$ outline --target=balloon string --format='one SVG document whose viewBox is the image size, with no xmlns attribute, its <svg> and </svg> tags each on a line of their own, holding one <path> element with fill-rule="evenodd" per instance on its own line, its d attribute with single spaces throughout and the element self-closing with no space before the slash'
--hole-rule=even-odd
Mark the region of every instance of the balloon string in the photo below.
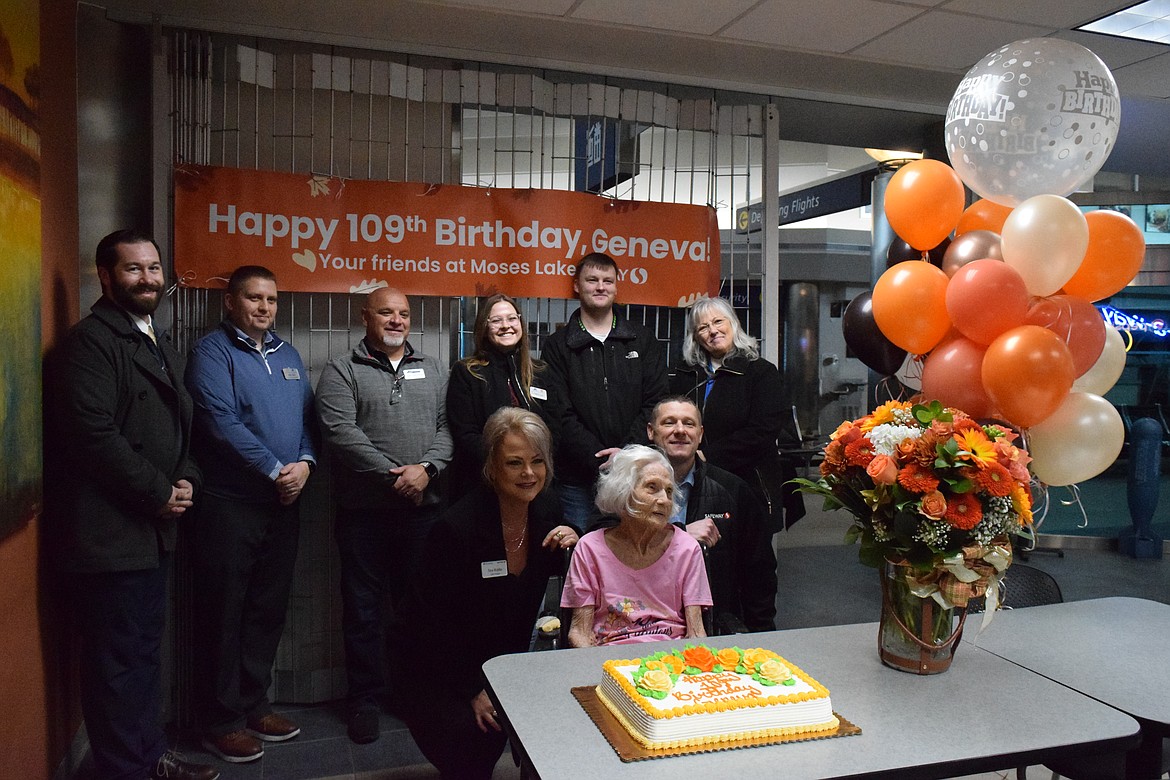
<svg viewBox="0 0 1170 780">
<path fill-rule="evenodd" d="M 1089 523 L 1085 509 L 1082 501 L 1080 495 L 1079 487 L 1074 484 L 1067 486 L 1072 498 L 1059 502 L 1064 506 L 1071 506 L 1075 505 L 1079 510 L 1083 521 L 1077 525 L 1078 530 L 1087 528 Z"/>
<path fill-rule="evenodd" d="M 1033 479 L 1032 484 L 1033 492 L 1039 496 L 1033 507 L 1033 523 L 1032 525 L 1034 532 L 1038 532 L 1044 524 L 1050 505 L 1049 487 L 1038 480 Z"/>
</svg>

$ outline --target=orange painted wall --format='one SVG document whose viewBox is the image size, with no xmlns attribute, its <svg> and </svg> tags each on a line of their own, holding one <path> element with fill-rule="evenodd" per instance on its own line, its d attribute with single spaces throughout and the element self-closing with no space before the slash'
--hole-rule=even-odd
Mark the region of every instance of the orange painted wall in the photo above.
<svg viewBox="0 0 1170 780">
<path fill-rule="evenodd" d="M 5 777 L 47 780 L 58 766 L 80 724 L 72 634 L 62 622 L 61 612 L 44 597 L 39 539 L 41 525 L 39 516 L 0 543 L 0 703 L 0 766 Z M 78 291 L 75 20 L 76 0 L 41 0 L 41 97 L 42 303 L 42 344 L 48 348 L 76 317 Z"/>
</svg>

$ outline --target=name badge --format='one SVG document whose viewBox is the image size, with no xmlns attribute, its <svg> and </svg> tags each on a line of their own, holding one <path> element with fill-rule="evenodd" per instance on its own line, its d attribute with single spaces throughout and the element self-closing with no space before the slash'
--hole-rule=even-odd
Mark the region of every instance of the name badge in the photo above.
<svg viewBox="0 0 1170 780">
<path fill-rule="evenodd" d="M 422 368 L 409 368 L 404 370 L 403 377 L 406 380 L 425 379 L 425 370 Z"/>
<path fill-rule="evenodd" d="M 532 398 L 544 401 L 548 399 L 547 389 L 536 387 L 530 387 L 530 394 Z"/>
<path fill-rule="evenodd" d="M 498 560 L 496 561 L 487 561 L 481 562 L 481 576 L 483 579 L 496 578 L 507 576 L 507 560 Z"/>
<path fill-rule="evenodd" d="M 282 369 L 282 373 L 285 380 L 300 380 L 300 371 L 296 368 L 287 367 Z"/>
</svg>

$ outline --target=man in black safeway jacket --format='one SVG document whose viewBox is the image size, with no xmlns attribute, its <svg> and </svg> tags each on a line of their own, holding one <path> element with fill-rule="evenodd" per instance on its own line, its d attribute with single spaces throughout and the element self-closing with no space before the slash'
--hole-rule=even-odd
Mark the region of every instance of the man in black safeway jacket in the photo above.
<svg viewBox="0 0 1170 780">
<path fill-rule="evenodd" d="M 549 365 L 549 410 L 558 444 L 556 461 L 566 520 L 581 532 L 593 511 L 594 486 L 601 467 L 624 445 L 644 442 L 644 429 L 654 404 L 667 393 L 666 358 L 652 331 L 617 314 L 614 310 L 619 272 L 613 259 L 604 253 L 592 253 L 582 258 L 575 271 L 574 288 L 581 306 L 572 314 L 566 326 L 548 337 L 541 357 Z"/>
<path fill-rule="evenodd" d="M 775 603 L 777 588 L 776 563 L 767 526 L 765 510 L 747 484 L 734 474 L 707 463 L 696 456 L 703 433 L 700 411 L 693 401 L 680 395 L 661 400 L 654 408 L 646 430 L 649 440 L 666 454 L 672 465 L 679 488 L 677 492 L 679 514 L 671 521 L 681 526 L 706 548 L 716 628 L 727 632 L 744 627 L 749 631 L 774 631 Z"/>
</svg>

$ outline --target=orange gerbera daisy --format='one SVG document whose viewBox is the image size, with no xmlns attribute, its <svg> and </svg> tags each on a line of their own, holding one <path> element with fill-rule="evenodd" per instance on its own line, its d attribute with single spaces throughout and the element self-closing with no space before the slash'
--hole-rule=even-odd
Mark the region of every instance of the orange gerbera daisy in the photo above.
<svg viewBox="0 0 1170 780">
<path fill-rule="evenodd" d="M 1007 496 L 1011 495 L 1016 484 L 1009 471 L 1003 466 L 997 462 L 992 462 L 977 470 L 973 477 L 975 484 L 983 491 L 993 496 Z"/>
<path fill-rule="evenodd" d="M 1013 488 L 1011 495 L 1013 509 L 1018 513 L 1020 525 L 1031 525 L 1033 522 L 1032 505 L 1032 500 L 1029 488 L 1021 484 L 1016 484 Z"/>
<path fill-rule="evenodd" d="M 982 507 L 977 497 L 971 493 L 965 493 L 947 496 L 947 509 L 943 519 L 947 521 L 952 526 L 961 530 L 969 530 L 975 527 L 982 518 Z"/>
<path fill-rule="evenodd" d="M 969 457 L 981 468 L 985 468 L 988 464 L 995 463 L 997 458 L 993 444 L 983 432 L 981 428 L 954 433 L 954 438 L 961 451 L 968 453 Z"/>
<path fill-rule="evenodd" d="M 902 487 L 914 493 L 925 494 L 936 490 L 939 484 L 939 480 L 930 469 L 916 462 L 912 462 L 901 469 L 898 474 L 897 481 Z"/>
<path fill-rule="evenodd" d="M 863 437 L 850 442 L 845 448 L 845 459 L 849 465 L 866 467 L 874 456 L 873 443 L 867 438 Z"/>
<path fill-rule="evenodd" d="M 866 433 L 879 425 L 895 422 L 894 412 L 898 410 L 904 410 L 911 407 L 908 403 L 891 400 L 878 407 L 866 418 L 859 425 Z"/>
</svg>

